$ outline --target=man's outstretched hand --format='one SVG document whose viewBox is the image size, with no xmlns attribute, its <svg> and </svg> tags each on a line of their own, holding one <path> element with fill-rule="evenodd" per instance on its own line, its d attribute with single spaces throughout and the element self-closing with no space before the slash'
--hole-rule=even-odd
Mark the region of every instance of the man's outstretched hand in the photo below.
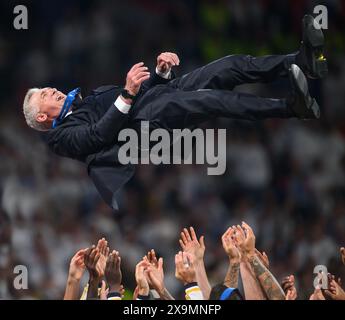
<svg viewBox="0 0 345 320">
<path fill-rule="evenodd" d="M 138 94 L 141 84 L 145 81 L 150 78 L 150 73 L 147 68 L 142 61 L 139 63 L 135 64 L 130 70 L 127 75 L 125 88 L 131 95 L 135 96 Z"/>
<path fill-rule="evenodd" d="M 181 63 L 180 62 L 178 55 L 177 57 L 177 54 L 169 52 L 163 52 L 165 53 L 161 53 L 157 58 L 157 70 L 162 73 L 168 73 L 171 69 L 172 67 L 177 66 Z"/>
</svg>

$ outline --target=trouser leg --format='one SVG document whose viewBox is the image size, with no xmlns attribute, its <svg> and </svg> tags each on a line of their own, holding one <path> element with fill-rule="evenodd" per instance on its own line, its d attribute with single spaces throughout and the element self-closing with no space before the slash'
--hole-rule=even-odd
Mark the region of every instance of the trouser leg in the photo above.
<svg viewBox="0 0 345 320">
<path fill-rule="evenodd" d="M 150 103 L 147 118 L 150 122 L 150 127 L 158 127 L 172 129 L 191 128 L 199 124 L 208 120 L 220 117 L 235 119 L 250 120 L 260 120 L 272 118 L 289 118 L 294 116 L 287 106 L 285 99 L 273 99 L 258 97 L 254 95 L 224 90 L 211 90 L 210 89 L 195 91 L 180 91 L 159 95 Z"/>
<path fill-rule="evenodd" d="M 172 80 L 168 85 L 181 90 L 216 89 L 227 90 L 231 90 L 238 85 L 247 83 L 270 82 L 279 77 L 286 77 L 289 67 L 292 63 L 296 63 L 296 54 L 288 55 L 274 55 L 259 57 L 254 57 L 247 55 L 230 55 L 210 63 L 187 74 L 179 78 Z"/>
</svg>

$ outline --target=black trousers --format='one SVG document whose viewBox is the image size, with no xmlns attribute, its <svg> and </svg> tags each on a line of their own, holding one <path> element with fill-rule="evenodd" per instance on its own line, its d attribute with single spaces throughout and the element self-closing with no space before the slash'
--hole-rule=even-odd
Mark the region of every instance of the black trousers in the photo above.
<svg viewBox="0 0 345 320">
<path fill-rule="evenodd" d="M 257 120 L 272 118 L 287 118 L 295 116 L 287 107 L 285 99 L 274 99 L 264 98 L 249 94 L 233 92 L 233 88 L 239 85 L 247 83 L 272 82 L 277 78 L 287 76 L 287 72 L 290 65 L 295 62 L 295 54 L 288 55 L 256 57 L 245 55 L 232 55 L 222 58 L 171 81 L 166 85 L 159 85 L 146 92 L 135 105 L 134 120 L 150 120 L 150 128 L 182 129 L 194 127 L 200 123 L 216 117 L 225 117 L 234 119 Z"/>
</svg>

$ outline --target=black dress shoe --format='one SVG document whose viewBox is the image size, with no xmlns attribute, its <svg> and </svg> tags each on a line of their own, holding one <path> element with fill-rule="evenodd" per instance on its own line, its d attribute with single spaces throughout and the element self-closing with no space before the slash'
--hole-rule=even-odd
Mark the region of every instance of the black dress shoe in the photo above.
<svg viewBox="0 0 345 320">
<path fill-rule="evenodd" d="M 324 78 L 328 73 L 327 59 L 324 56 L 324 49 L 325 41 L 323 33 L 321 28 L 315 20 L 312 15 L 305 15 L 303 19 L 303 39 L 301 45 L 300 51 L 297 56 L 297 63 L 304 71 L 309 78 L 314 79 Z"/>
<path fill-rule="evenodd" d="M 311 97 L 309 92 L 308 85 L 306 78 L 304 74 L 300 68 L 296 65 L 292 64 L 289 70 L 289 75 L 292 87 L 292 94 L 287 100 L 288 106 L 297 117 L 301 119 L 320 119 L 320 109 L 318 104 L 315 99 Z"/>
</svg>

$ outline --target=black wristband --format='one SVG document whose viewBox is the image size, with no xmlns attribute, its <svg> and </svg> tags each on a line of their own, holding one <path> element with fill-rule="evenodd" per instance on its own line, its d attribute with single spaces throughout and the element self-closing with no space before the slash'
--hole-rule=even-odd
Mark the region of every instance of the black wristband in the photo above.
<svg viewBox="0 0 345 320">
<path fill-rule="evenodd" d="M 130 99 L 134 101 L 136 98 L 136 96 L 132 95 L 127 91 L 129 90 L 123 89 L 121 92 L 122 97 L 126 99 Z"/>
</svg>

